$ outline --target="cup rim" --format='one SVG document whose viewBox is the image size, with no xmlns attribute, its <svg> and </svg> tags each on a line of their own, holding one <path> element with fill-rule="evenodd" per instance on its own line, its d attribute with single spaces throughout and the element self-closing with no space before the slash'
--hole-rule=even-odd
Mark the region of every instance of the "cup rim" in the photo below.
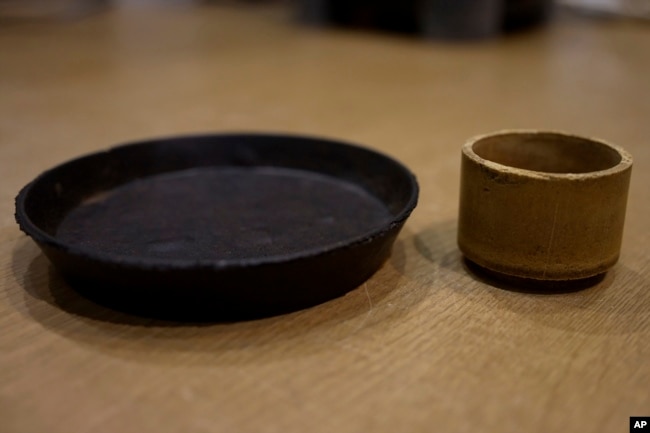
<svg viewBox="0 0 650 433">
<path fill-rule="evenodd" d="M 462 147 L 463 154 L 478 164 L 499 172 L 518 175 L 531 178 L 540 179 L 566 179 L 573 180 L 588 179 L 607 176 L 622 172 L 631 168 L 633 161 L 631 154 L 621 147 L 608 142 L 599 138 L 587 137 L 565 132 L 552 130 L 516 129 L 508 129 L 474 136 L 465 142 Z M 578 173 L 564 172 L 554 172 L 540 171 L 512 166 L 486 159 L 478 155 L 474 150 L 474 145 L 479 142 L 486 139 L 502 136 L 523 136 L 525 135 L 534 135 L 557 136 L 563 138 L 576 139 L 594 143 L 608 148 L 615 151 L 621 158 L 617 164 L 605 169 Z"/>
</svg>

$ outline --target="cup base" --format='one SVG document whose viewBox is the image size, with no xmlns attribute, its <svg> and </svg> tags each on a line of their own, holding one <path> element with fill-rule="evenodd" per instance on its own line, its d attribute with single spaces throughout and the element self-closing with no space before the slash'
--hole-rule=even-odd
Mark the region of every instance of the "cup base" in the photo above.
<svg viewBox="0 0 650 433">
<path fill-rule="evenodd" d="M 463 265 L 468 272 L 477 279 L 492 286 L 509 291 L 536 294 L 551 294 L 570 293 L 584 290 L 597 285 L 603 281 L 607 273 L 603 272 L 593 276 L 578 279 L 566 280 L 543 280 L 521 277 L 502 273 L 491 270 L 480 265 L 463 256 Z"/>
</svg>

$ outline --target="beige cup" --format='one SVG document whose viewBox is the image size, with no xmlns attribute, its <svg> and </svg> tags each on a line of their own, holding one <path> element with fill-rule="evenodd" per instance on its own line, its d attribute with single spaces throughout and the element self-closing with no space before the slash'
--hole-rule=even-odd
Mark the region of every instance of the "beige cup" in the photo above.
<svg viewBox="0 0 650 433">
<path fill-rule="evenodd" d="M 470 139 L 462 148 L 461 185 L 458 236 L 459 247 L 466 258 L 489 270 L 512 276 L 542 280 L 569 280 L 582 279 L 603 273 L 617 262 L 620 251 L 632 163 L 632 156 L 619 147 L 601 141 L 561 133 L 529 131 L 503 131 Z"/>
</svg>

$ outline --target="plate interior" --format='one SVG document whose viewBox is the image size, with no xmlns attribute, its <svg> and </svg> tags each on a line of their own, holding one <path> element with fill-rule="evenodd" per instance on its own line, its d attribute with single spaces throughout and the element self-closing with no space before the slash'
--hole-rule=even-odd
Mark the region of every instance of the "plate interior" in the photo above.
<svg viewBox="0 0 650 433">
<path fill-rule="evenodd" d="M 359 186 L 344 180 L 314 172 L 282 167 L 234 167 L 222 166 L 190 169 L 156 175 L 132 181 L 110 190 L 93 195 L 65 215 L 56 231 L 56 238 L 68 245 L 113 256 L 176 260 L 236 260 L 289 255 L 347 242 L 352 239 L 361 237 L 389 223 L 393 216 L 382 202 Z"/>
</svg>

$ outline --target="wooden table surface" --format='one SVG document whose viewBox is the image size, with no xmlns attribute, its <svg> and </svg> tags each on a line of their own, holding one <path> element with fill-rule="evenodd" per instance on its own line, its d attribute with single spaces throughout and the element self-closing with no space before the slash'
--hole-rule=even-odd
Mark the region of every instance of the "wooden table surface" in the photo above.
<svg viewBox="0 0 650 433">
<path fill-rule="evenodd" d="M 627 432 L 631 415 L 650 415 L 650 219 L 650 28 L 646 23 L 561 16 L 546 28 L 475 44 L 434 42 L 394 35 L 338 30 L 315 30 L 295 25 L 285 7 L 223 5 L 188 8 L 164 7 L 118 8 L 77 20 L 10 21 L 0 28 L 0 433 L 153 432 Z M 415 171 L 421 186 L 420 203 L 395 244 L 392 257 L 368 282 L 345 296 L 307 310 L 261 320 L 201 325 L 153 321 L 108 310 L 81 297 L 67 287 L 33 243 L 15 225 L 13 200 L 20 188 L 43 170 L 76 156 L 138 138 L 204 131 L 278 131 L 344 138 L 393 155 Z M 480 280 L 466 270 L 455 243 L 461 143 L 473 135 L 508 128 L 552 129 L 599 137 L 624 146 L 635 158 L 622 254 L 619 264 L 597 285 L 577 292 L 549 294 L 516 292 Z"/>
</svg>

